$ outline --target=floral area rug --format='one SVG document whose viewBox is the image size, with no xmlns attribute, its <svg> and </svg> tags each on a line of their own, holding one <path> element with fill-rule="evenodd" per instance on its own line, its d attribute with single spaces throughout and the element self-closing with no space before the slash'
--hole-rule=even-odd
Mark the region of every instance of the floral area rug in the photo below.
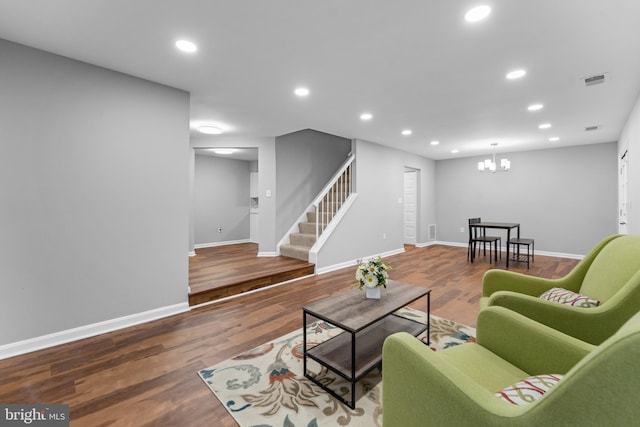
<svg viewBox="0 0 640 427">
<path fill-rule="evenodd" d="M 303 331 L 300 329 L 213 366 L 199 371 L 199 375 L 241 427 L 269 427 L 382 426 L 382 376 L 380 370 L 375 369 L 356 384 L 356 409 L 350 408 L 303 376 Z M 435 351 L 451 346 L 475 341 L 475 329 L 431 315 L 430 348 Z M 340 395 L 350 399 L 351 388 L 349 383 L 308 358 L 307 370 L 317 379 Z M 309 324 L 307 332 L 308 347 L 318 344 L 342 332 L 342 330 L 322 320 Z M 426 313 L 404 307 L 397 314 L 426 323 Z M 426 343 L 426 333 L 417 337 Z"/>
</svg>

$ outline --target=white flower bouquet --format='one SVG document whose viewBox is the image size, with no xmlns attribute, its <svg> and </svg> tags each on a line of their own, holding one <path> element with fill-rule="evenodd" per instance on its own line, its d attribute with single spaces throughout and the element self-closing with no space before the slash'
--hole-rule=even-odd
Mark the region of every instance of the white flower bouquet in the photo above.
<svg viewBox="0 0 640 427">
<path fill-rule="evenodd" d="M 382 262 L 381 258 L 379 256 L 377 259 L 371 260 L 360 264 L 356 271 L 355 277 L 358 282 L 353 284 L 359 288 L 357 289 L 382 287 L 386 288 L 388 277 L 388 271 L 391 267 Z"/>
</svg>

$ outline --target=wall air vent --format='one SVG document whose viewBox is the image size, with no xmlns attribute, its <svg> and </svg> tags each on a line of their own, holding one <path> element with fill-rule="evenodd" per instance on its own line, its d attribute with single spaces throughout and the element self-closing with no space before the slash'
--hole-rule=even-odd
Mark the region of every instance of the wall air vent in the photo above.
<svg viewBox="0 0 640 427">
<path fill-rule="evenodd" d="M 435 241 L 436 239 L 436 224 L 429 224 L 428 227 L 428 241 Z"/>
<path fill-rule="evenodd" d="M 598 125 L 593 125 L 595 126 L 591 126 L 585 127 L 585 131 L 589 132 L 590 131 L 595 131 L 599 129 L 601 127 Z"/>
<path fill-rule="evenodd" d="M 608 78 L 608 73 L 602 73 L 604 74 L 600 74 L 591 76 L 584 78 L 584 83 L 586 87 L 592 86 L 605 83 L 605 82 Z"/>
</svg>

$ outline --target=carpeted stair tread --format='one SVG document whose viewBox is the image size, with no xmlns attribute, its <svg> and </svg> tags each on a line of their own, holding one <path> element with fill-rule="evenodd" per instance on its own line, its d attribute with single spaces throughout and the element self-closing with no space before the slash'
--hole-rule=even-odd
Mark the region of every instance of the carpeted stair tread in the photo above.
<svg viewBox="0 0 640 427">
<path fill-rule="evenodd" d="M 309 255 L 309 251 L 310 247 L 302 246 L 291 244 L 285 244 L 280 247 L 280 255 L 302 260 L 308 262 Z"/>
<path fill-rule="evenodd" d="M 315 242 L 316 238 L 315 234 L 292 233 L 290 236 L 290 240 L 292 245 L 301 246 L 311 248 Z"/>
</svg>

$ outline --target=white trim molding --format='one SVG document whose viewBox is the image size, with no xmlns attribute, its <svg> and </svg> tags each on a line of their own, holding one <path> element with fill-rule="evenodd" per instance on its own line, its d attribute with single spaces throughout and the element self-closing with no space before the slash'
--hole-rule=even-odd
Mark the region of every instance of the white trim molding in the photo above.
<svg viewBox="0 0 640 427">
<path fill-rule="evenodd" d="M 431 246 L 438 244 L 440 244 L 436 241 L 427 241 L 429 242 L 424 242 L 416 243 L 415 246 L 419 248 L 421 248 Z"/>
<path fill-rule="evenodd" d="M 166 317 L 182 313 L 189 311 L 189 306 L 187 302 L 159 308 L 126 316 L 83 326 L 46 335 L 0 346 L 0 360 L 39 350 L 98 335 L 133 326 Z"/>
<path fill-rule="evenodd" d="M 278 252 L 258 252 L 257 257 L 276 257 L 280 255 Z"/>
<path fill-rule="evenodd" d="M 580 260 L 584 258 L 585 255 L 564 253 L 544 251 L 540 251 L 536 249 L 535 254 L 538 255 L 546 256 L 563 258 L 576 259 Z M 438 241 L 434 242 L 430 242 L 430 244 L 436 244 L 450 246 L 463 247 L 467 247 L 468 245 L 467 243 L 453 242 Z M 502 246 L 501 249 L 502 252 L 506 252 L 506 247 Z"/>
<path fill-rule="evenodd" d="M 239 240 L 227 241 L 195 244 L 193 249 L 199 249 L 213 247 L 223 246 L 235 244 L 250 243 L 251 243 L 251 239 L 243 239 Z"/>
<path fill-rule="evenodd" d="M 389 251 L 379 254 L 373 255 L 336 264 L 325 267 L 319 268 L 316 265 L 316 274 L 318 275 L 327 273 L 343 268 L 355 265 L 358 265 L 362 262 L 367 260 L 374 259 L 379 257 L 384 258 L 390 256 L 399 254 L 405 252 L 404 247 Z"/>
</svg>

